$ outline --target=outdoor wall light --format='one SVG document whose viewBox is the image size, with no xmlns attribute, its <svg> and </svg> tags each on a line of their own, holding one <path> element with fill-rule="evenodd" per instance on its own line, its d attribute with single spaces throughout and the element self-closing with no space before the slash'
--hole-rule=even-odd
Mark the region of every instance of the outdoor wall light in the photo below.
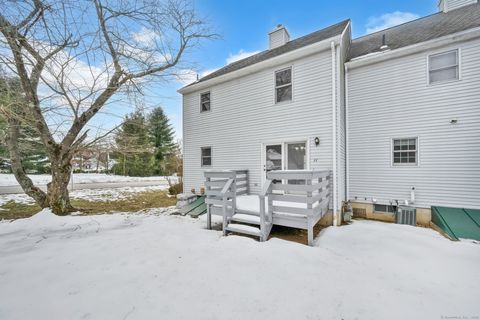
<svg viewBox="0 0 480 320">
<path fill-rule="evenodd" d="M 317 137 L 315 137 L 314 141 L 316 146 L 318 146 L 320 143 L 320 139 Z"/>
</svg>

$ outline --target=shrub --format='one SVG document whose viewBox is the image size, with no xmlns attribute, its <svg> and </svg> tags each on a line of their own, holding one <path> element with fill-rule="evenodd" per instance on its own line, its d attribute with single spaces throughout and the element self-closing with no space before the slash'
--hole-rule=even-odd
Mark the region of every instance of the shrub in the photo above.
<svg viewBox="0 0 480 320">
<path fill-rule="evenodd" d="M 181 183 L 177 183 L 170 186 L 168 190 L 171 195 L 175 195 L 179 194 L 183 192 L 183 182 L 179 182 Z"/>
</svg>

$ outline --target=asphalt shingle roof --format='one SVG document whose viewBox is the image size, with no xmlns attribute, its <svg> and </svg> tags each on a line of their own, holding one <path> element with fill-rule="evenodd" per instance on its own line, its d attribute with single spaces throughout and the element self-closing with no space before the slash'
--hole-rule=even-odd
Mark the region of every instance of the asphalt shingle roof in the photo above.
<svg viewBox="0 0 480 320">
<path fill-rule="evenodd" d="M 384 30 L 361 37 L 353 40 L 350 48 L 349 57 L 351 59 L 368 54 L 380 51 L 383 35 L 385 35 L 386 43 L 391 50 L 396 49 L 430 40 L 480 26 L 480 3 L 476 3 L 446 13 L 441 12 L 409 22 Z"/>
<path fill-rule="evenodd" d="M 222 68 L 203 77 L 199 80 L 191 84 L 191 85 L 211 79 L 246 67 L 269 59 L 283 54 L 309 45 L 341 34 L 345 29 L 350 21 L 351 20 L 344 20 L 344 21 L 302 37 L 292 40 L 281 46 L 271 50 L 267 50 L 238 61 L 232 63 Z"/>
</svg>

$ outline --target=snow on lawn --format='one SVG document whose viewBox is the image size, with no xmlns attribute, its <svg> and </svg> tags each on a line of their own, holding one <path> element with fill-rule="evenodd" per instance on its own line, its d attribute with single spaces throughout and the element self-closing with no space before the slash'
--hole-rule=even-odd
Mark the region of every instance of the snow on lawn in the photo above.
<svg viewBox="0 0 480 320">
<path fill-rule="evenodd" d="M 480 245 L 470 242 L 451 242 L 432 230 L 370 221 L 355 221 L 351 226 L 324 229 L 314 248 L 277 239 L 261 243 L 249 238 L 234 236 L 222 237 L 221 232 L 206 230 L 204 221 L 177 216 L 127 214 L 58 217 L 45 210 L 31 218 L 0 223 L 0 319 L 290 319 L 438 319 L 450 317 L 478 317 L 480 313 L 478 301 Z"/>
<path fill-rule="evenodd" d="M 150 181 L 165 180 L 165 177 L 161 176 L 143 177 L 133 177 L 113 175 L 92 173 L 81 173 L 73 175 L 73 179 L 75 184 L 89 183 L 100 183 L 123 182 Z M 0 174 L 0 186 L 17 186 L 18 184 L 13 174 Z M 51 175 L 45 174 L 39 175 L 29 175 L 35 184 L 41 185 L 45 185 L 51 181 Z M 168 178 L 177 179 L 172 177 Z"/>
<path fill-rule="evenodd" d="M 134 197 L 136 193 L 151 191 L 165 190 L 168 189 L 168 185 L 155 185 L 157 186 L 134 187 L 126 187 L 107 189 L 85 189 L 70 191 L 70 197 L 73 199 L 81 199 L 91 201 L 112 201 L 126 199 Z M 6 194 L 4 195 L 0 195 L 0 206 L 1 206 L 11 201 L 21 204 L 35 204 L 34 200 L 26 194 Z"/>
</svg>

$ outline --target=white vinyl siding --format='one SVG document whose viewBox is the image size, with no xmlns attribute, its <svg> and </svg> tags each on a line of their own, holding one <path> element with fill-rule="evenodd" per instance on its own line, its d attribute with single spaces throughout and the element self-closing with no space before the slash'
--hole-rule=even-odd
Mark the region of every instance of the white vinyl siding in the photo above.
<svg viewBox="0 0 480 320">
<path fill-rule="evenodd" d="M 210 91 L 215 94 L 215 108 L 207 114 L 202 113 L 198 114 L 198 108 L 200 96 L 199 92 L 187 93 L 183 97 L 184 179 L 184 190 L 198 189 L 204 184 L 203 169 L 200 165 L 198 154 L 200 147 L 208 144 L 214 152 L 214 160 L 211 169 L 249 169 L 250 192 L 256 193 L 260 191 L 262 175 L 262 143 L 290 140 L 308 141 L 309 147 L 308 160 L 311 169 L 332 170 L 332 99 L 331 58 L 330 49 L 325 51 L 297 60 L 288 64 L 267 69 L 213 86 Z M 292 66 L 292 79 L 295 79 L 295 99 L 287 104 L 275 104 L 275 85 L 274 72 Z M 320 146 L 315 146 L 314 137 L 320 138 Z"/>
<path fill-rule="evenodd" d="M 429 83 L 432 84 L 454 80 L 458 80 L 460 71 L 458 50 L 451 50 L 451 51 L 434 54 L 428 56 L 429 79 Z"/>
<path fill-rule="evenodd" d="M 437 49 L 433 52 L 422 52 L 349 70 L 348 80 L 349 104 L 349 157 L 350 185 L 349 198 L 362 200 L 375 198 L 379 204 L 388 204 L 389 200 L 396 199 L 402 202 L 410 198 L 411 187 L 415 187 L 417 207 L 428 207 L 432 205 L 480 208 L 480 107 L 480 38 L 449 47 Z M 427 85 L 427 56 L 433 53 L 450 51 L 459 48 L 462 72 L 462 81 L 443 83 L 433 86 Z M 418 137 L 419 166 L 391 166 L 391 150 L 392 138 Z M 458 123 L 452 123 L 451 119 L 456 119 Z"/>
<path fill-rule="evenodd" d="M 446 11 L 446 12 L 460 8 L 467 5 L 473 4 L 478 2 L 478 0 L 440 0 L 439 6 L 441 10 Z"/>
</svg>

